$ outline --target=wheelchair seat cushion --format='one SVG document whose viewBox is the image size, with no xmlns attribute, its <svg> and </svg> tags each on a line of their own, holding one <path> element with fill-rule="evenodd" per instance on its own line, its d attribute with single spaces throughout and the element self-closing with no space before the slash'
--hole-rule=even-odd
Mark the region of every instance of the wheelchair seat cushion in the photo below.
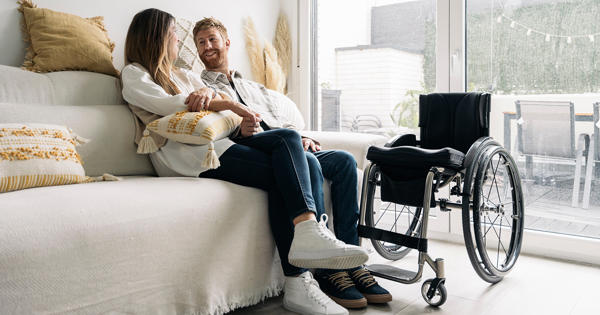
<svg viewBox="0 0 600 315">
<path fill-rule="evenodd" d="M 367 159 L 376 164 L 395 168 L 408 169 L 414 168 L 417 169 L 428 169 L 434 166 L 448 168 L 458 171 L 462 169 L 465 156 L 462 152 L 448 147 L 435 150 L 418 148 L 413 146 L 402 146 L 390 148 L 386 148 L 371 146 L 368 151 L 367 155 Z"/>
</svg>

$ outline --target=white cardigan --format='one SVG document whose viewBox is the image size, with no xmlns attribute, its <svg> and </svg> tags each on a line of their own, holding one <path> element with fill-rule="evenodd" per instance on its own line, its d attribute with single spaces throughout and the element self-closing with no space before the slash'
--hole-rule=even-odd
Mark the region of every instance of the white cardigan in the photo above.
<svg viewBox="0 0 600 315">
<path fill-rule="evenodd" d="M 185 100 L 189 94 L 196 90 L 206 86 L 202 81 L 199 75 L 186 69 L 174 68 L 171 72 L 171 79 L 178 87 L 182 93 L 173 96 L 165 92 L 163 88 L 154 82 L 147 70 L 136 62 L 124 67 L 121 73 L 123 85 L 123 97 L 128 103 L 141 108 L 149 112 L 164 116 L 180 111 L 186 110 Z M 185 176 L 196 177 L 208 169 L 201 166 L 203 158 L 207 155 L 208 145 L 190 145 L 168 140 L 166 144 L 158 151 L 150 155 L 153 166 L 159 176 Z M 219 157 L 234 143 L 228 137 L 214 142 L 214 148 Z"/>
</svg>

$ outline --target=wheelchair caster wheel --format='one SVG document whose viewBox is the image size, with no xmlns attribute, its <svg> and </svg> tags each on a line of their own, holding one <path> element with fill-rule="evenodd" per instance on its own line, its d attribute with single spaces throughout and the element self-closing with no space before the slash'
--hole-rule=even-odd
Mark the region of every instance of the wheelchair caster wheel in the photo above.
<svg viewBox="0 0 600 315">
<path fill-rule="evenodd" d="M 428 304 L 434 307 L 438 307 L 445 303 L 447 296 L 447 292 L 443 282 L 440 282 L 437 287 L 432 294 L 429 294 L 429 291 L 434 279 L 429 279 L 424 281 L 422 285 L 421 292 L 424 299 Z"/>
</svg>

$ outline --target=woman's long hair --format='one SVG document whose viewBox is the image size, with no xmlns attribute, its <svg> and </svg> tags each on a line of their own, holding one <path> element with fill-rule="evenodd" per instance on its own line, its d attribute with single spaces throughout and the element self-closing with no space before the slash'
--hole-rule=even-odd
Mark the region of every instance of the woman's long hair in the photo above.
<svg viewBox="0 0 600 315">
<path fill-rule="evenodd" d="M 171 24 L 174 18 L 171 14 L 157 9 L 152 8 L 141 11 L 134 16 L 128 30 L 125 45 L 125 59 L 127 64 L 135 62 L 146 68 L 155 82 L 163 88 L 169 94 L 174 95 L 182 93 L 170 78 L 170 73 L 172 66 L 171 60 L 168 55 L 168 46 L 170 37 L 169 30 Z"/>
</svg>

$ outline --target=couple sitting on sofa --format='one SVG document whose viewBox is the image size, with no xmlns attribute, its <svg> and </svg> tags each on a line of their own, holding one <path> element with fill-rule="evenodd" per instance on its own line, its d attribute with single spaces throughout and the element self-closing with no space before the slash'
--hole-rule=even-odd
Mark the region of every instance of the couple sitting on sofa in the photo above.
<svg viewBox="0 0 600 315">
<path fill-rule="evenodd" d="M 126 40 L 126 65 L 122 72 L 123 96 L 142 125 L 178 111 L 230 110 L 242 117 L 241 126 L 229 137 L 214 142 L 214 148 L 204 145 L 191 145 L 170 141 L 155 134 L 150 134 L 160 149 L 149 157 L 160 176 L 189 176 L 219 179 L 242 185 L 259 188 L 268 192 L 270 226 L 280 255 L 282 268 L 286 276 L 284 306 L 292 311 L 307 314 L 348 314 L 341 305 L 349 308 L 364 307 L 369 303 L 384 303 L 391 300 L 391 295 L 379 285 L 362 265 L 368 258 L 367 252 L 358 245 L 357 223 L 359 219 L 356 162 L 351 155 L 343 151 L 322 151 L 318 142 L 301 136 L 287 125 L 283 126 L 269 109 L 270 91 L 259 84 L 241 78 L 239 73 L 229 69 L 228 54 L 230 43 L 225 26 L 213 18 L 206 18 L 198 22 L 194 29 L 194 38 L 200 57 L 206 68 L 201 75 L 171 65 L 177 55 L 177 39 L 173 17 L 168 13 L 155 9 L 147 9 L 135 15 L 129 28 Z M 324 177 L 331 180 L 335 235 L 327 229 L 322 187 Z M 214 149 L 219 158 L 220 166 L 214 169 L 203 168 L 202 157 Z M 315 273 L 316 280 L 306 268 L 318 268 Z M 141 134 L 138 130 L 136 142 L 140 142 Z"/>
</svg>

